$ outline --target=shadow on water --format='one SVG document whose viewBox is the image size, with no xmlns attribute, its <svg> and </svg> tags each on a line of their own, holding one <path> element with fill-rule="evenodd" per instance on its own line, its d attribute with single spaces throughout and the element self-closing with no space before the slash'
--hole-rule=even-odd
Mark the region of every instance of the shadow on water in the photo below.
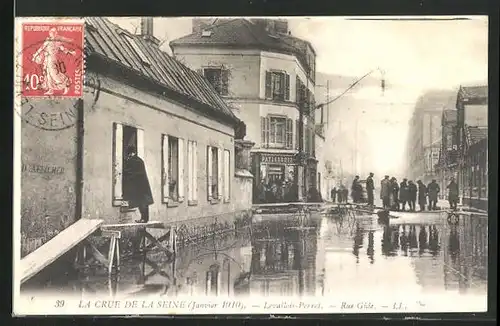
<svg viewBox="0 0 500 326">
<path fill-rule="evenodd" d="M 78 273 L 72 269 L 69 259 L 57 268 L 49 268 L 22 287 L 27 291 L 45 289 L 82 295 L 113 295 L 127 296 L 150 295 L 162 296 L 191 295 L 268 296 L 329 295 L 330 291 L 341 286 L 360 287 L 368 292 L 374 281 L 381 286 L 398 287 L 398 282 L 413 283 L 424 290 L 470 292 L 486 293 L 487 271 L 487 219 L 464 216 L 455 224 L 439 218 L 421 223 L 392 220 L 387 224 L 380 224 L 372 213 L 351 213 L 324 216 L 310 213 L 305 215 L 274 218 L 271 216 L 238 231 L 219 234 L 200 242 L 179 248 L 175 260 L 171 261 L 163 252 L 155 251 L 132 255 L 123 262 L 119 274 L 110 279 L 105 268 L 94 266 Z M 400 281 L 394 280 L 391 273 L 375 273 L 374 266 L 384 271 L 396 268 Z"/>
</svg>

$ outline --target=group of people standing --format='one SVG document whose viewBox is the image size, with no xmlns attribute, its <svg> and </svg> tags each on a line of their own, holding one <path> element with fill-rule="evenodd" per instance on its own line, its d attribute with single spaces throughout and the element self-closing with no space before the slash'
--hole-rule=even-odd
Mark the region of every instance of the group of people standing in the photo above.
<svg viewBox="0 0 500 326">
<path fill-rule="evenodd" d="M 416 205 L 419 205 L 420 211 L 431 210 L 437 210 L 438 195 L 441 190 L 439 185 L 434 178 L 427 186 L 420 179 L 416 182 L 404 178 L 399 184 L 396 178 L 386 175 L 381 182 L 380 197 L 382 200 L 383 208 L 398 211 L 416 211 Z M 459 194 L 458 185 L 452 177 L 448 187 L 448 199 L 451 209 L 457 209 L 458 199 Z M 363 188 L 357 175 L 353 181 L 351 189 L 352 198 L 354 203 L 358 203 L 363 201 Z M 375 188 L 373 178 L 374 174 L 370 173 L 366 180 L 367 204 L 374 207 L 374 194 Z M 340 189 L 333 188 L 331 192 L 332 201 L 347 202 L 347 191 L 342 184 Z"/>
<path fill-rule="evenodd" d="M 415 211 L 417 200 L 421 211 L 424 211 L 426 207 L 428 198 L 427 210 L 437 210 L 438 195 L 441 190 L 439 185 L 434 178 L 427 186 L 420 180 L 415 183 L 412 181 L 405 178 L 399 185 L 395 177 L 390 178 L 387 174 L 381 182 L 380 198 L 382 199 L 384 209 L 400 210 L 405 211 L 407 203 L 409 211 Z M 456 209 L 458 200 L 458 186 L 453 178 L 447 188 L 449 189 L 449 201 L 452 209 Z"/>
<path fill-rule="evenodd" d="M 334 203 L 338 201 L 340 203 L 346 203 L 348 198 L 348 189 L 342 184 L 341 184 L 338 189 L 335 187 L 331 190 L 331 194 L 332 202 Z"/>
</svg>

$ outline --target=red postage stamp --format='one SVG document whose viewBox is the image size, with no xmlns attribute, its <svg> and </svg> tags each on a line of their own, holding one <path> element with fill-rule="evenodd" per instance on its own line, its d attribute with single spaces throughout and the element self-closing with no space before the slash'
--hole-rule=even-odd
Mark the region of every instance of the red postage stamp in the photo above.
<svg viewBox="0 0 500 326">
<path fill-rule="evenodd" d="M 83 90 L 84 66 L 84 24 L 67 22 L 41 23 L 22 23 L 22 51 L 21 55 L 22 73 L 22 83 L 21 96 L 26 97 L 46 97 L 81 98 Z"/>
</svg>

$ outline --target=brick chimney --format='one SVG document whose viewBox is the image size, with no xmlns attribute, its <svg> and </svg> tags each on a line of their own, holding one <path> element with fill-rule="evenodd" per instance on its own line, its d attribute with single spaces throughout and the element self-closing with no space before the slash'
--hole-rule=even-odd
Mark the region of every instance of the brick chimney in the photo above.
<svg viewBox="0 0 500 326">
<path fill-rule="evenodd" d="M 153 21 L 153 17 L 142 17 L 141 19 L 140 34 L 147 42 L 155 46 L 159 46 L 160 42 L 161 41 L 154 36 Z"/>
</svg>

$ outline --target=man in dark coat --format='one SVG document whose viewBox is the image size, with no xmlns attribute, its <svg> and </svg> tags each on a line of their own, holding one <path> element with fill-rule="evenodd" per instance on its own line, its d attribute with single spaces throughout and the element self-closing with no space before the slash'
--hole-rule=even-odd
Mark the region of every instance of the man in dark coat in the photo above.
<svg viewBox="0 0 500 326">
<path fill-rule="evenodd" d="M 359 181 L 359 176 L 355 176 L 355 177 L 352 184 L 351 191 L 351 195 L 353 199 L 353 202 L 356 203 L 360 202 L 362 187 Z"/>
<path fill-rule="evenodd" d="M 396 178 L 392 176 L 391 181 L 391 185 L 393 204 L 393 209 L 396 209 L 394 210 L 399 211 L 399 195 L 399 186 Z"/>
<path fill-rule="evenodd" d="M 333 187 L 332 191 L 331 189 L 331 194 L 332 202 L 335 203 L 336 201 L 337 191 L 336 187 Z"/>
<path fill-rule="evenodd" d="M 433 179 L 429 184 L 427 188 L 428 195 L 429 199 L 429 210 L 436 210 L 437 208 L 438 194 L 440 192 L 440 188 L 435 179 Z"/>
<path fill-rule="evenodd" d="M 416 209 L 416 204 L 417 192 L 417 188 L 416 184 L 412 181 L 410 180 L 408 184 L 408 191 L 409 199 L 410 211 L 415 211 Z"/>
<path fill-rule="evenodd" d="M 143 160 L 137 156 L 137 149 L 133 146 L 129 146 L 127 149 L 127 157 L 124 163 L 123 174 L 123 198 L 127 201 L 130 208 L 138 208 L 142 219 L 135 221 L 139 223 L 145 223 L 149 221 L 149 205 L 154 203 L 152 194 L 147 174 Z"/>
<path fill-rule="evenodd" d="M 346 204 L 348 200 L 348 189 L 344 186 L 342 190 L 342 191 L 343 200 Z"/>
<path fill-rule="evenodd" d="M 391 186 L 391 182 L 388 175 L 385 175 L 384 179 L 381 181 L 380 198 L 381 199 L 382 199 L 384 209 L 389 209 L 390 207 Z"/>
<path fill-rule="evenodd" d="M 427 189 L 425 185 L 423 184 L 421 180 L 419 180 L 417 181 L 418 187 L 418 202 L 420 207 L 420 211 L 424 211 L 425 209 L 426 204 L 427 200 L 426 198 L 427 196 Z"/>
<path fill-rule="evenodd" d="M 448 199 L 450 206 L 451 210 L 456 210 L 457 208 L 458 201 L 459 197 L 459 188 L 457 183 L 456 183 L 454 178 L 452 177 L 448 186 L 447 185 L 448 193 Z"/>
<path fill-rule="evenodd" d="M 369 206 L 373 206 L 374 204 L 374 183 L 373 178 L 374 174 L 370 172 L 370 173 L 366 180 L 367 199 L 367 202 Z"/>
<path fill-rule="evenodd" d="M 400 184 L 399 200 L 401 203 L 402 211 L 405 211 L 407 201 L 408 203 L 409 201 L 409 190 L 407 180 L 405 177 L 402 182 Z"/>
</svg>

